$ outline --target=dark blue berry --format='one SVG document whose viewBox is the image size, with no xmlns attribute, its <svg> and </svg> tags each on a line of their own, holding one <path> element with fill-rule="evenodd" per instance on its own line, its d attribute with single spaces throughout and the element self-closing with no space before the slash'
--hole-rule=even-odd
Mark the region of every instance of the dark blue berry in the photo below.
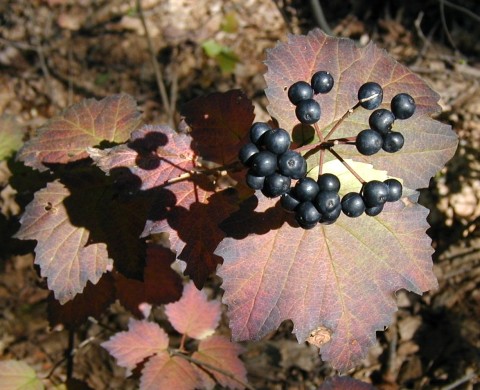
<svg viewBox="0 0 480 390">
<path fill-rule="evenodd" d="M 263 187 L 265 179 L 265 176 L 256 176 L 250 169 L 247 173 L 246 178 L 246 182 L 249 187 L 255 190 L 261 190 Z"/>
<path fill-rule="evenodd" d="M 312 76 L 311 81 L 311 85 L 313 89 L 316 94 L 320 93 L 324 94 L 330 92 L 334 84 L 334 80 L 332 76 L 329 72 L 325 71 L 318 71 Z"/>
<path fill-rule="evenodd" d="M 320 104 L 313 99 L 306 99 L 308 100 L 303 100 L 296 105 L 295 113 L 297 118 L 301 123 L 310 125 L 315 123 L 319 121 L 321 114 Z"/>
<path fill-rule="evenodd" d="M 291 85 L 288 91 L 288 97 L 291 103 L 295 105 L 304 100 L 311 99 L 313 96 L 313 90 L 309 83 L 302 81 L 298 81 Z"/>
<path fill-rule="evenodd" d="M 357 135 L 355 144 L 358 151 L 363 155 L 369 156 L 374 154 L 378 152 L 382 147 L 384 141 L 382 137 L 379 133 L 375 131 L 370 129 L 365 129 L 367 130 L 363 130 Z"/>
<path fill-rule="evenodd" d="M 272 198 L 279 196 L 287 192 L 290 188 L 291 183 L 291 179 L 285 176 L 278 173 L 275 173 L 266 177 L 265 176 L 265 180 L 262 192 L 265 196 Z"/>
<path fill-rule="evenodd" d="M 390 131 L 395 120 L 395 117 L 392 112 L 386 109 L 378 109 L 373 111 L 369 118 L 369 122 L 370 128 L 382 134 L 386 134 Z"/>
<path fill-rule="evenodd" d="M 318 195 L 319 189 L 317 182 L 311 178 L 307 177 L 298 180 L 295 186 L 293 192 L 296 198 L 301 202 L 306 201 L 312 201 Z"/>
<path fill-rule="evenodd" d="M 290 150 L 287 151 L 278 157 L 278 168 L 281 173 L 286 176 L 290 177 L 294 179 L 299 179 L 305 176 L 307 168 L 306 159 L 297 152 Z"/>
<path fill-rule="evenodd" d="M 340 181 L 336 175 L 330 173 L 326 173 L 319 176 L 317 182 L 319 186 L 319 190 L 322 191 L 333 191 L 338 192 L 340 188 Z"/>
<path fill-rule="evenodd" d="M 281 205 L 286 211 L 293 212 L 295 209 L 301 202 L 298 200 L 293 196 L 292 195 L 290 190 L 289 192 L 282 194 L 280 199 L 280 203 Z"/>
<path fill-rule="evenodd" d="M 250 162 L 251 169 L 254 174 L 258 176 L 268 176 L 276 172 L 277 164 L 277 156 L 269 151 L 261 151 L 251 157 Z"/>
<path fill-rule="evenodd" d="M 336 191 L 320 191 L 313 202 L 322 215 L 330 213 L 340 205 L 340 197 Z"/>
<path fill-rule="evenodd" d="M 362 196 L 364 200 L 366 207 L 373 207 L 377 206 L 382 205 L 387 201 L 388 193 L 388 186 L 384 183 L 380 181 L 376 180 L 372 180 L 364 185 L 362 189 Z"/>
<path fill-rule="evenodd" d="M 254 155 L 259 152 L 259 150 L 256 145 L 252 143 L 247 143 L 249 144 L 246 144 L 240 149 L 239 154 L 239 159 L 242 163 L 243 164 L 247 166 L 249 165 L 249 161 L 253 155 Z"/>
<path fill-rule="evenodd" d="M 378 108 L 382 102 L 383 98 L 383 89 L 378 83 L 374 82 L 367 82 L 361 86 L 358 92 L 358 98 L 360 105 L 366 109 L 371 110 Z"/>
<path fill-rule="evenodd" d="M 416 107 L 415 101 L 414 101 L 413 97 L 406 93 L 400 93 L 393 97 L 391 104 L 391 109 L 396 119 L 401 119 L 401 120 L 410 118 L 414 114 Z"/>
<path fill-rule="evenodd" d="M 312 203 L 307 201 L 308 202 L 303 202 L 298 205 L 295 211 L 295 217 L 300 226 L 305 229 L 309 229 L 314 227 L 319 221 L 321 217 L 321 215 Z"/>
<path fill-rule="evenodd" d="M 272 128 L 266 123 L 262 122 L 256 122 L 251 126 L 250 131 L 250 138 L 251 142 L 260 147 L 261 145 L 262 136 L 268 131 Z"/>
<path fill-rule="evenodd" d="M 402 196 L 402 189 L 403 191 L 402 184 L 397 180 L 392 178 L 384 181 L 388 188 L 388 193 L 387 202 L 394 202 L 399 200 Z"/>
<path fill-rule="evenodd" d="M 360 194 L 354 192 L 350 192 L 343 197 L 341 201 L 341 205 L 343 213 L 348 216 L 353 218 L 358 217 L 365 211 L 365 205 L 363 200 Z"/>
<path fill-rule="evenodd" d="M 383 141 L 382 149 L 387 152 L 392 153 L 394 153 L 398 151 L 403 147 L 404 143 L 404 138 L 402 134 L 398 132 L 393 132 L 393 131 L 388 133 L 384 136 Z"/>
<path fill-rule="evenodd" d="M 379 214 L 380 214 L 384 207 L 384 203 L 380 205 L 371 207 L 367 207 L 365 210 L 365 214 L 366 214 L 369 216 L 375 216 Z"/>
<path fill-rule="evenodd" d="M 273 153 L 277 154 L 277 155 L 285 153 L 289 149 L 291 142 L 290 136 L 288 132 L 280 127 L 276 129 L 272 129 L 266 132 L 263 136 L 262 142 L 265 148 Z"/>
</svg>

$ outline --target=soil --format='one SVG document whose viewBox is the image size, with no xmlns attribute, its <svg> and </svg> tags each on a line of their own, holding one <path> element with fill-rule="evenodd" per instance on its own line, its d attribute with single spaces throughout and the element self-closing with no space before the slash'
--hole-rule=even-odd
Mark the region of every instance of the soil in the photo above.
<svg viewBox="0 0 480 390">
<path fill-rule="evenodd" d="M 383 389 L 471 389 L 480 387 L 480 183 L 480 6 L 477 0 L 433 0 L 421 2 L 352 0 L 321 2 L 328 25 L 335 35 L 357 39 L 359 46 L 373 41 L 420 75 L 439 93 L 442 110 L 439 119 L 452 125 L 461 140 L 456 155 L 421 194 L 420 202 L 429 208 L 435 271 L 440 288 L 420 296 L 400 291 L 397 295 L 399 309 L 392 325 L 378 336 L 378 344 L 350 375 Z M 30 133 L 63 109 L 86 97 L 100 98 L 124 91 L 137 99 L 148 123 L 179 122 L 178 113 L 170 117 L 165 111 L 159 91 L 144 29 L 135 11 L 135 1 L 111 0 L 4 0 L 0 5 L 0 112 L 14 116 Z M 265 50 L 286 39 L 287 33 L 305 33 L 319 24 L 309 2 L 293 0 L 142 0 L 144 13 L 156 60 L 166 84 L 169 98 L 178 108 L 181 103 L 210 92 L 241 88 L 254 102 L 258 121 L 267 119 L 264 75 Z M 49 389 L 69 379 L 69 388 L 132 389 L 139 385 L 135 377 L 125 378 L 125 373 L 99 344 L 110 336 L 112 329 L 124 330 L 130 314 L 118 305 L 113 305 L 99 321 L 88 321 L 73 333 L 59 326 L 50 329 L 47 318 L 47 285 L 33 265 L 33 246 L 10 238 L 18 227 L 18 217 L 32 196 L 31 190 L 15 191 L 8 183 L 12 161 L 0 164 L 0 358 L 24 360 L 36 370 Z M 292 324 L 286 321 L 276 332 L 259 342 L 244 343 L 246 351 L 242 357 L 247 367 L 249 383 L 256 389 L 314 389 L 335 372 L 322 361 L 314 347 L 297 343 L 291 332 Z M 202 46 L 209 39 L 232 50 L 237 59 L 232 73 L 222 67 L 218 60 L 207 55 Z M 65 357 L 72 349 L 75 354 L 73 360 Z"/>
</svg>

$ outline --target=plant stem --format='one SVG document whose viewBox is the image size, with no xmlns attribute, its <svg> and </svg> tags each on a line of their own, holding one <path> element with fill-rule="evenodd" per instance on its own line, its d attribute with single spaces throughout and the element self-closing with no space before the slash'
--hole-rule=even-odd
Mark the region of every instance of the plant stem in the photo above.
<svg viewBox="0 0 480 390">
<path fill-rule="evenodd" d="M 362 185 L 366 183 L 355 171 L 340 155 L 331 148 L 327 148 L 327 150 L 331 153 L 348 169 Z"/>
<path fill-rule="evenodd" d="M 356 109 L 360 106 L 360 102 L 357 102 L 353 107 L 346 111 L 343 115 L 337 122 L 325 137 L 324 140 L 325 141 L 329 141 L 329 139 L 337 129 L 349 115 L 353 113 L 355 109 Z"/>
<path fill-rule="evenodd" d="M 320 141 L 321 142 L 323 142 L 324 141 L 322 132 L 321 131 L 318 125 L 318 123 L 315 123 L 314 126 L 315 130 Z"/>
<path fill-rule="evenodd" d="M 158 187 L 164 187 L 168 185 L 176 183 L 180 181 L 187 180 L 192 177 L 199 174 L 204 174 L 206 175 L 218 172 L 225 171 L 232 171 L 240 169 L 242 166 L 239 161 L 235 161 L 235 162 L 214 168 L 207 169 L 203 170 L 191 170 L 184 173 L 174 178 L 172 178 L 166 181 Z"/>
<path fill-rule="evenodd" d="M 254 388 L 234 375 L 233 373 L 217 367 L 205 362 L 196 359 L 184 354 L 174 351 L 170 351 L 171 355 L 176 356 L 183 358 L 188 361 L 201 367 L 204 367 L 217 372 L 230 378 L 234 380 L 246 388 L 250 390 L 255 390 Z"/>
<path fill-rule="evenodd" d="M 318 176 L 319 178 L 321 174 L 322 176 L 323 170 L 323 166 L 325 153 L 325 149 L 321 149 L 320 151 L 319 162 L 319 171 Z"/>
</svg>

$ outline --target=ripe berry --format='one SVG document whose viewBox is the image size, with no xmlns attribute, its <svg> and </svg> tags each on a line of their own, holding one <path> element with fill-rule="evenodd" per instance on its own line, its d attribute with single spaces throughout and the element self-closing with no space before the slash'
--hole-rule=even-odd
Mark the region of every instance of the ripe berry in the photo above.
<svg viewBox="0 0 480 390">
<path fill-rule="evenodd" d="M 280 199 L 280 203 L 283 208 L 287 211 L 293 212 L 295 209 L 301 202 L 294 197 L 294 195 L 293 197 L 290 190 L 289 192 L 282 194 Z"/>
<path fill-rule="evenodd" d="M 289 150 L 279 156 L 278 161 L 278 166 L 280 173 L 286 176 L 290 177 L 294 179 L 299 179 L 305 176 L 307 168 L 306 159 L 297 152 Z"/>
<path fill-rule="evenodd" d="M 362 189 L 362 195 L 364 202 L 367 207 L 373 207 L 377 206 L 382 205 L 387 201 L 388 193 L 388 186 L 384 183 L 380 181 L 376 180 L 372 180 L 364 185 Z"/>
<path fill-rule="evenodd" d="M 271 129 L 271 128 L 267 123 L 261 122 L 256 122 L 251 126 L 250 131 L 250 138 L 251 142 L 258 146 L 260 146 L 262 137 L 267 131 Z"/>
<path fill-rule="evenodd" d="M 288 91 L 288 97 L 291 103 L 295 105 L 304 100 L 311 99 L 313 96 L 313 92 L 312 88 L 308 82 L 302 81 L 298 81 L 291 85 Z"/>
<path fill-rule="evenodd" d="M 265 180 L 262 192 L 265 196 L 272 198 L 279 196 L 287 192 L 290 188 L 291 183 L 291 179 L 285 176 L 278 173 L 275 173 L 266 177 L 265 176 Z"/>
<path fill-rule="evenodd" d="M 369 118 L 369 124 L 370 128 L 384 135 L 385 134 L 390 131 L 394 122 L 395 118 L 392 112 L 386 109 L 378 109 L 373 111 Z"/>
<path fill-rule="evenodd" d="M 352 217 L 359 217 L 365 210 L 365 205 L 363 200 L 360 194 L 353 192 L 348 193 L 342 198 L 341 203 L 342 210 L 347 216 Z"/>
<path fill-rule="evenodd" d="M 319 221 L 321 217 L 321 215 L 312 203 L 307 201 L 308 202 L 303 202 L 296 208 L 295 217 L 300 226 L 305 229 L 309 229 L 314 227 Z"/>
<path fill-rule="evenodd" d="M 291 142 L 289 133 L 286 130 L 279 128 L 275 129 L 272 129 L 266 132 L 263 136 L 262 142 L 266 149 L 278 155 L 282 154 L 288 150 Z"/>
<path fill-rule="evenodd" d="M 414 114 L 416 107 L 415 101 L 414 101 L 413 97 L 408 94 L 404 93 L 400 93 L 393 97 L 391 104 L 391 109 L 394 115 L 398 119 L 408 119 Z"/>
<path fill-rule="evenodd" d="M 255 144 L 251 143 L 247 143 L 249 144 L 246 144 L 240 149 L 239 154 L 239 159 L 242 163 L 243 164 L 247 166 L 249 165 L 249 161 L 253 155 L 254 155 L 259 152 L 259 150 Z"/>
<path fill-rule="evenodd" d="M 322 213 L 322 216 L 319 222 L 323 224 L 330 224 L 336 221 L 339 217 L 341 213 L 342 209 L 341 205 L 339 202 L 338 206 L 331 211 L 327 213 Z"/>
<path fill-rule="evenodd" d="M 381 135 L 377 132 L 371 129 L 367 129 L 361 131 L 356 138 L 356 147 L 359 152 L 363 155 L 369 156 L 375 154 L 381 149 L 384 142 Z"/>
<path fill-rule="evenodd" d="M 340 198 L 337 192 L 333 191 L 320 191 L 313 202 L 322 215 L 330 213 L 340 205 Z"/>
<path fill-rule="evenodd" d="M 336 175 L 330 173 L 326 173 L 319 176 L 317 182 L 319 186 L 319 190 L 322 191 L 333 191 L 338 192 L 340 188 L 340 181 Z"/>
<path fill-rule="evenodd" d="M 306 99 L 308 100 L 303 100 L 296 105 L 295 113 L 297 118 L 301 123 L 306 124 L 314 124 L 320 119 L 321 113 L 320 105 L 313 99 Z"/>
<path fill-rule="evenodd" d="M 379 214 L 380 214 L 384 207 L 384 203 L 380 205 L 366 208 L 365 210 L 365 214 L 366 214 L 369 216 L 375 216 Z"/>
<path fill-rule="evenodd" d="M 311 201 L 318 195 L 319 189 L 317 182 L 311 178 L 306 177 L 299 180 L 296 184 L 294 188 L 294 195 L 298 200 L 302 202 L 307 201 Z"/>
<path fill-rule="evenodd" d="M 260 152 L 252 156 L 250 162 L 251 169 L 254 174 L 258 176 L 268 176 L 275 173 L 277 165 L 277 156 L 269 151 L 260 151 Z"/>
<path fill-rule="evenodd" d="M 394 202 L 399 200 L 402 196 L 402 185 L 398 180 L 394 179 L 388 179 L 383 182 L 388 186 L 388 191 L 387 202 Z"/>
<path fill-rule="evenodd" d="M 264 183 L 265 179 L 265 176 L 256 176 L 250 169 L 247 173 L 246 178 L 246 182 L 249 187 L 255 190 L 259 190 L 263 188 Z"/>
<path fill-rule="evenodd" d="M 393 131 L 386 134 L 383 140 L 383 144 L 382 149 L 387 152 L 392 153 L 399 151 L 403 146 L 404 144 L 404 138 L 402 134 L 398 132 L 393 132 Z"/>
<path fill-rule="evenodd" d="M 382 102 L 383 98 L 383 89 L 378 83 L 374 82 L 367 82 L 360 87 L 358 93 L 358 98 L 360 105 L 366 109 L 371 110 L 378 108 Z"/>
<path fill-rule="evenodd" d="M 324 94 L 330 92 L 334 84 L 334 80 L 332 76 L 329 72 L 325 71 L 318 71 L 312 76 L 311 81 L 311 85 L 313 89 L 316 94 L 320 93 Z"/>
</svg>

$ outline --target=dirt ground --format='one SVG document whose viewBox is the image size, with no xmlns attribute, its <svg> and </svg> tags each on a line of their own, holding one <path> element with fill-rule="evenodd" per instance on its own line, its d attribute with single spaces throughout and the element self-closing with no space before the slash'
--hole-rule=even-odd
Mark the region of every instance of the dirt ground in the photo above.
<svg viewBox="0 0 480 390">
<path fill-rule="evenodd" d="M 480 3 L 476 0 L 433 0 L 421 2 L 362 0 L 321 2 L 328 27 L 321 22 L 306 0 L 142 0 L 145 18 L 156 59 L 166 84 L 169 100 L 178 104 L 211 92 L 241 87 L 255 103 L 257 119 L 267 119 L 263 62 L 265 49 L 272 47 L 289 33 L 305 33 L 320 23 L 338 36 L 351 37 L 363 45 L 372 40 L 419 74 L 440 94 L 443 111 L 438 118 L 452 125 L 461 140 L 455 156 L 422 193 L 421 202 L 430 209 L 431 236 L 435 250 L 434 260 L 440 288 L 421 297 L 401 291 L 397 295 L 399 308 L 393 325 L 378 335 L 379 343 L 350 375 L 383 389 L 480 389 L 480 157 Z M 123 91 L 137 98 L 147 123 L 178 122 L 178 114 L 167 116 L 162 104 L 144 28 L 136 12 L 135 1 L 111 0 L 2 0 L 0 4 L 0 112 L 15 116 L 21 125 L 32 131 L 66 107 L 86 97 L 100 98 Z M 71 334 L 60 326 L 50 329 L 46 309 L 48 292 L 33 266 L 32 246 L 9 238 L 17 227 L 22 209 L 31 198 L 31 189 L 15 190 L 8 184 L 9 166 L 3 161 L 0 169 L 0 359 L 26 360 L 52 388 L 72 377 L 70 389 L 133 389 L 138 385 L 135 378 L 125 379 L 124 373 L 99 345 L 115 330 L 125 329 L 129 314 L 118 305 L 113 305 L 97 324 L 91 320 Z M 335 372 L 321 361 L 315 348 L 298 344 L 291 333 L 292 323 L 284 323 L 279 330 L 260 342 L 246 344 L 245 360 L 250 384 L 257 389 L 314 389 Z M 209 40 L 228 50 L 222 58 L 209 55 L 204 48 Z M 75 354 L 73 360 L 65 357 L 72 349 Z"/>
</svg>

